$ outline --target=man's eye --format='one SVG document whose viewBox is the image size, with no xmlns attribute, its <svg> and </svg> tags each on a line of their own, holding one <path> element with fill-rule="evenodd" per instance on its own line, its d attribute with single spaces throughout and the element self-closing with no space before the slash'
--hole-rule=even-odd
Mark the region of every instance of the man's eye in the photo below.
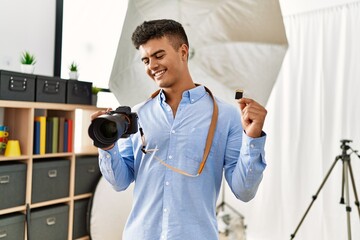
<svg viewBox="0 0 360 240">
<path fill-rule="evenodd" d="M 147 60 L 143 60 L 143 63 L 146 65 L 148 65 L 149 61 Z"/>
<path fill-rule="evenodd" d="M 157 60 L 158 59 L 162 59 L 160 58 L 164 57 L 165 54 L 158 54 L 160 55 L 156 55 Z"/>
</svg>

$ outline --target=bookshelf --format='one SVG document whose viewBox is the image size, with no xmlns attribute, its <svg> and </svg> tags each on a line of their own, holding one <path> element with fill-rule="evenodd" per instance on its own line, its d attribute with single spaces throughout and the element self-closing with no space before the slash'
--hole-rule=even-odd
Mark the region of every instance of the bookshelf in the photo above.
<svg viewBox="0 0 360 240">
<path fill-rule="evenodd" d="M 22 206 L 0 209 L 0 217 L 12 213 L 21 213 L 26 214 L 26 207 L 28 203 L 30 210 L 60 204 L 64 204 L 69 206 L 68 234 L 68 239 L 71 240 L 73 235 L 74 207 L 75 201 L 89 198 L 93 195 L 90 193 L 75 195 L 75 167 L 77 157 L 86 156 L 97 156 L 97 148 L 92 145 L 92 141 L 87 134 L 87 130 L 90 123 L 90 114 L 100 109 L 90 105 L 63 104 L 36 102 L 14 101 L 8 101 L 0 100 L 0 108 L 4 109 L 3 121 L 5 125 L 10 127 L 9 139 L 16 139 L 20 141 L 21 156 L 17 157 L 6 157 L 0 154 L 0 163 L 7 163 L 20 162 L 26 164 L 26 183 L 25 204 Z M 69 160 L 70 166 L 69 191 L 68 196 L 53 200 L 32 203 L 32 191 L 34 163 L 38 161 L 44 161 L 58 158 Z M 35 117 L 40 115 L 51 117 L 64 117 L 73 121 L 72 148 L 72 152 L 62 152 L 39 154 L 34 154 L 34 121 Z M 77 239 L 89 239 L 88 235 Z M 25 233 L 25 240 L 27 239 L 26 232 Z"/>
</svg>

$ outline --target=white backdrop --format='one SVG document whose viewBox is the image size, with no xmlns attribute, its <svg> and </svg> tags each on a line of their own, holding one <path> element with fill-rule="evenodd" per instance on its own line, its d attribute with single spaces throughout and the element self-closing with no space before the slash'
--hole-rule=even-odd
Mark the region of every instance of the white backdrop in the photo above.
<svg viewBox="0 0 360 240">
<path fill-rule="evenodd" d="M 360 149 L 360 42 L 360 2 L 284 17 L 289 43 L 289 49 L 279 76 L 267 105 L 268 115 L 265 130 L 268 134 L 266 149 L 266 156 L 268 167 L 256 198 L 250 203 L 242 203 L 235 200 L 228 191 L 225 200 L 245 215 L 248 239 L 253 240 L 263 239 L 270 240 L 289 239 L 318 189 L 336 156 L 341 155 L 340 140 L 345 138 L 354 140 L 350 145 L 355 149 Z M 342 174 L 342 162 L 338 161 L 334 169 L 296 235 L 294 239 L 309 240 L 330 240 L 347 239 L 347 229 L 345 205 L 340 205 Z M 356 208 L 352 185 L 350 185 L 350 199 L 352 226 L 352 239 L 360 239 L 360 217 Z M 359 195 L 360 187 L 360 160 L 352 153 L 351 162 Z"/>
</svg>

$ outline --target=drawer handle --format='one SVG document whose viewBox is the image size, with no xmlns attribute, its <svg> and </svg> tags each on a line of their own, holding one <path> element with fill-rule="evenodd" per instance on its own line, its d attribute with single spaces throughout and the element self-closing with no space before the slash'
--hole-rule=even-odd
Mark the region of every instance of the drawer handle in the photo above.
<svg viewBox="0 0 360 240">
<path fill-rule="evenodd" d="M 56 223 L 56 218 L 54 217 L 50 217 L 46 219 L 46 221 L 47 225 L 52 226 L 50 225 L 55 225 Z"/>
<path fill-rule="evenodd" d="M 0 176 L 0 184 L 5 184 L 10 182 L 10 176 L 8 175 L 2 175 L 4 176 Z"/>
<path fill-rule="evenodd" d="M 22 78 L 17 79 L 13 77 L 10 77 L 9 86 L 9 90 L 12 91 L 20 91 L 22 92 L 27 90 L 27 80 L 26 78 L 24 79 L 20 79 Z"/>
<path fill-rule="evenodd" d="M 89 174 L 90 173 L 94 173 L 95 171 L 95 166 L 90 166 L 88 169 Z"/>
<path fill-rule="evenodd" d="M 56 169 L 54 170 L 50 170 L 48 171 L 48 175 L 50 178 L 54 178 L 57 177 L 57 170 Z"/>
<path fill-rule="evenodd" d="M 0 230 L 0 238 L 4 238 L 7 237 L 7 233 L 6 230 Z"/>
<path fill-rule="evenodd" d="M 43 87 L 43 91 L 46 93 L 53 94 L 57 94 L 59 91 L 60 82 L 57 81 L 56 83 L 52 83 L 47 81 L 45 81 L 45 83 Z"/>
</svg>

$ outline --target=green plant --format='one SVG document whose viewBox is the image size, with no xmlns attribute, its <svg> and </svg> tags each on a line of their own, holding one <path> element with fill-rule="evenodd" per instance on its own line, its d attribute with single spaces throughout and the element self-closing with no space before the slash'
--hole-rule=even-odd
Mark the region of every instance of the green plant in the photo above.
<svg viewBox="0 0 360 240">
<path fill-rule="evenodd" d="M 28 51 L 24 51 L 21 56 L 21 59 L 20 60 L 22 64 L 30 65 L 34 65 L 36 62 L 35 56 L 31 54 Z"/>
<path fill-rule="evenodd" d="M 94 86 L 92 88 L 92 94 L 98 94 L 101 90 L 102 89 Z"/>
<path fill-rule="evenodd" d="M 72 71 L 78 71 L 78 65 L 73 61 L 69 67 L 69 70 Z"/>
</svg>

